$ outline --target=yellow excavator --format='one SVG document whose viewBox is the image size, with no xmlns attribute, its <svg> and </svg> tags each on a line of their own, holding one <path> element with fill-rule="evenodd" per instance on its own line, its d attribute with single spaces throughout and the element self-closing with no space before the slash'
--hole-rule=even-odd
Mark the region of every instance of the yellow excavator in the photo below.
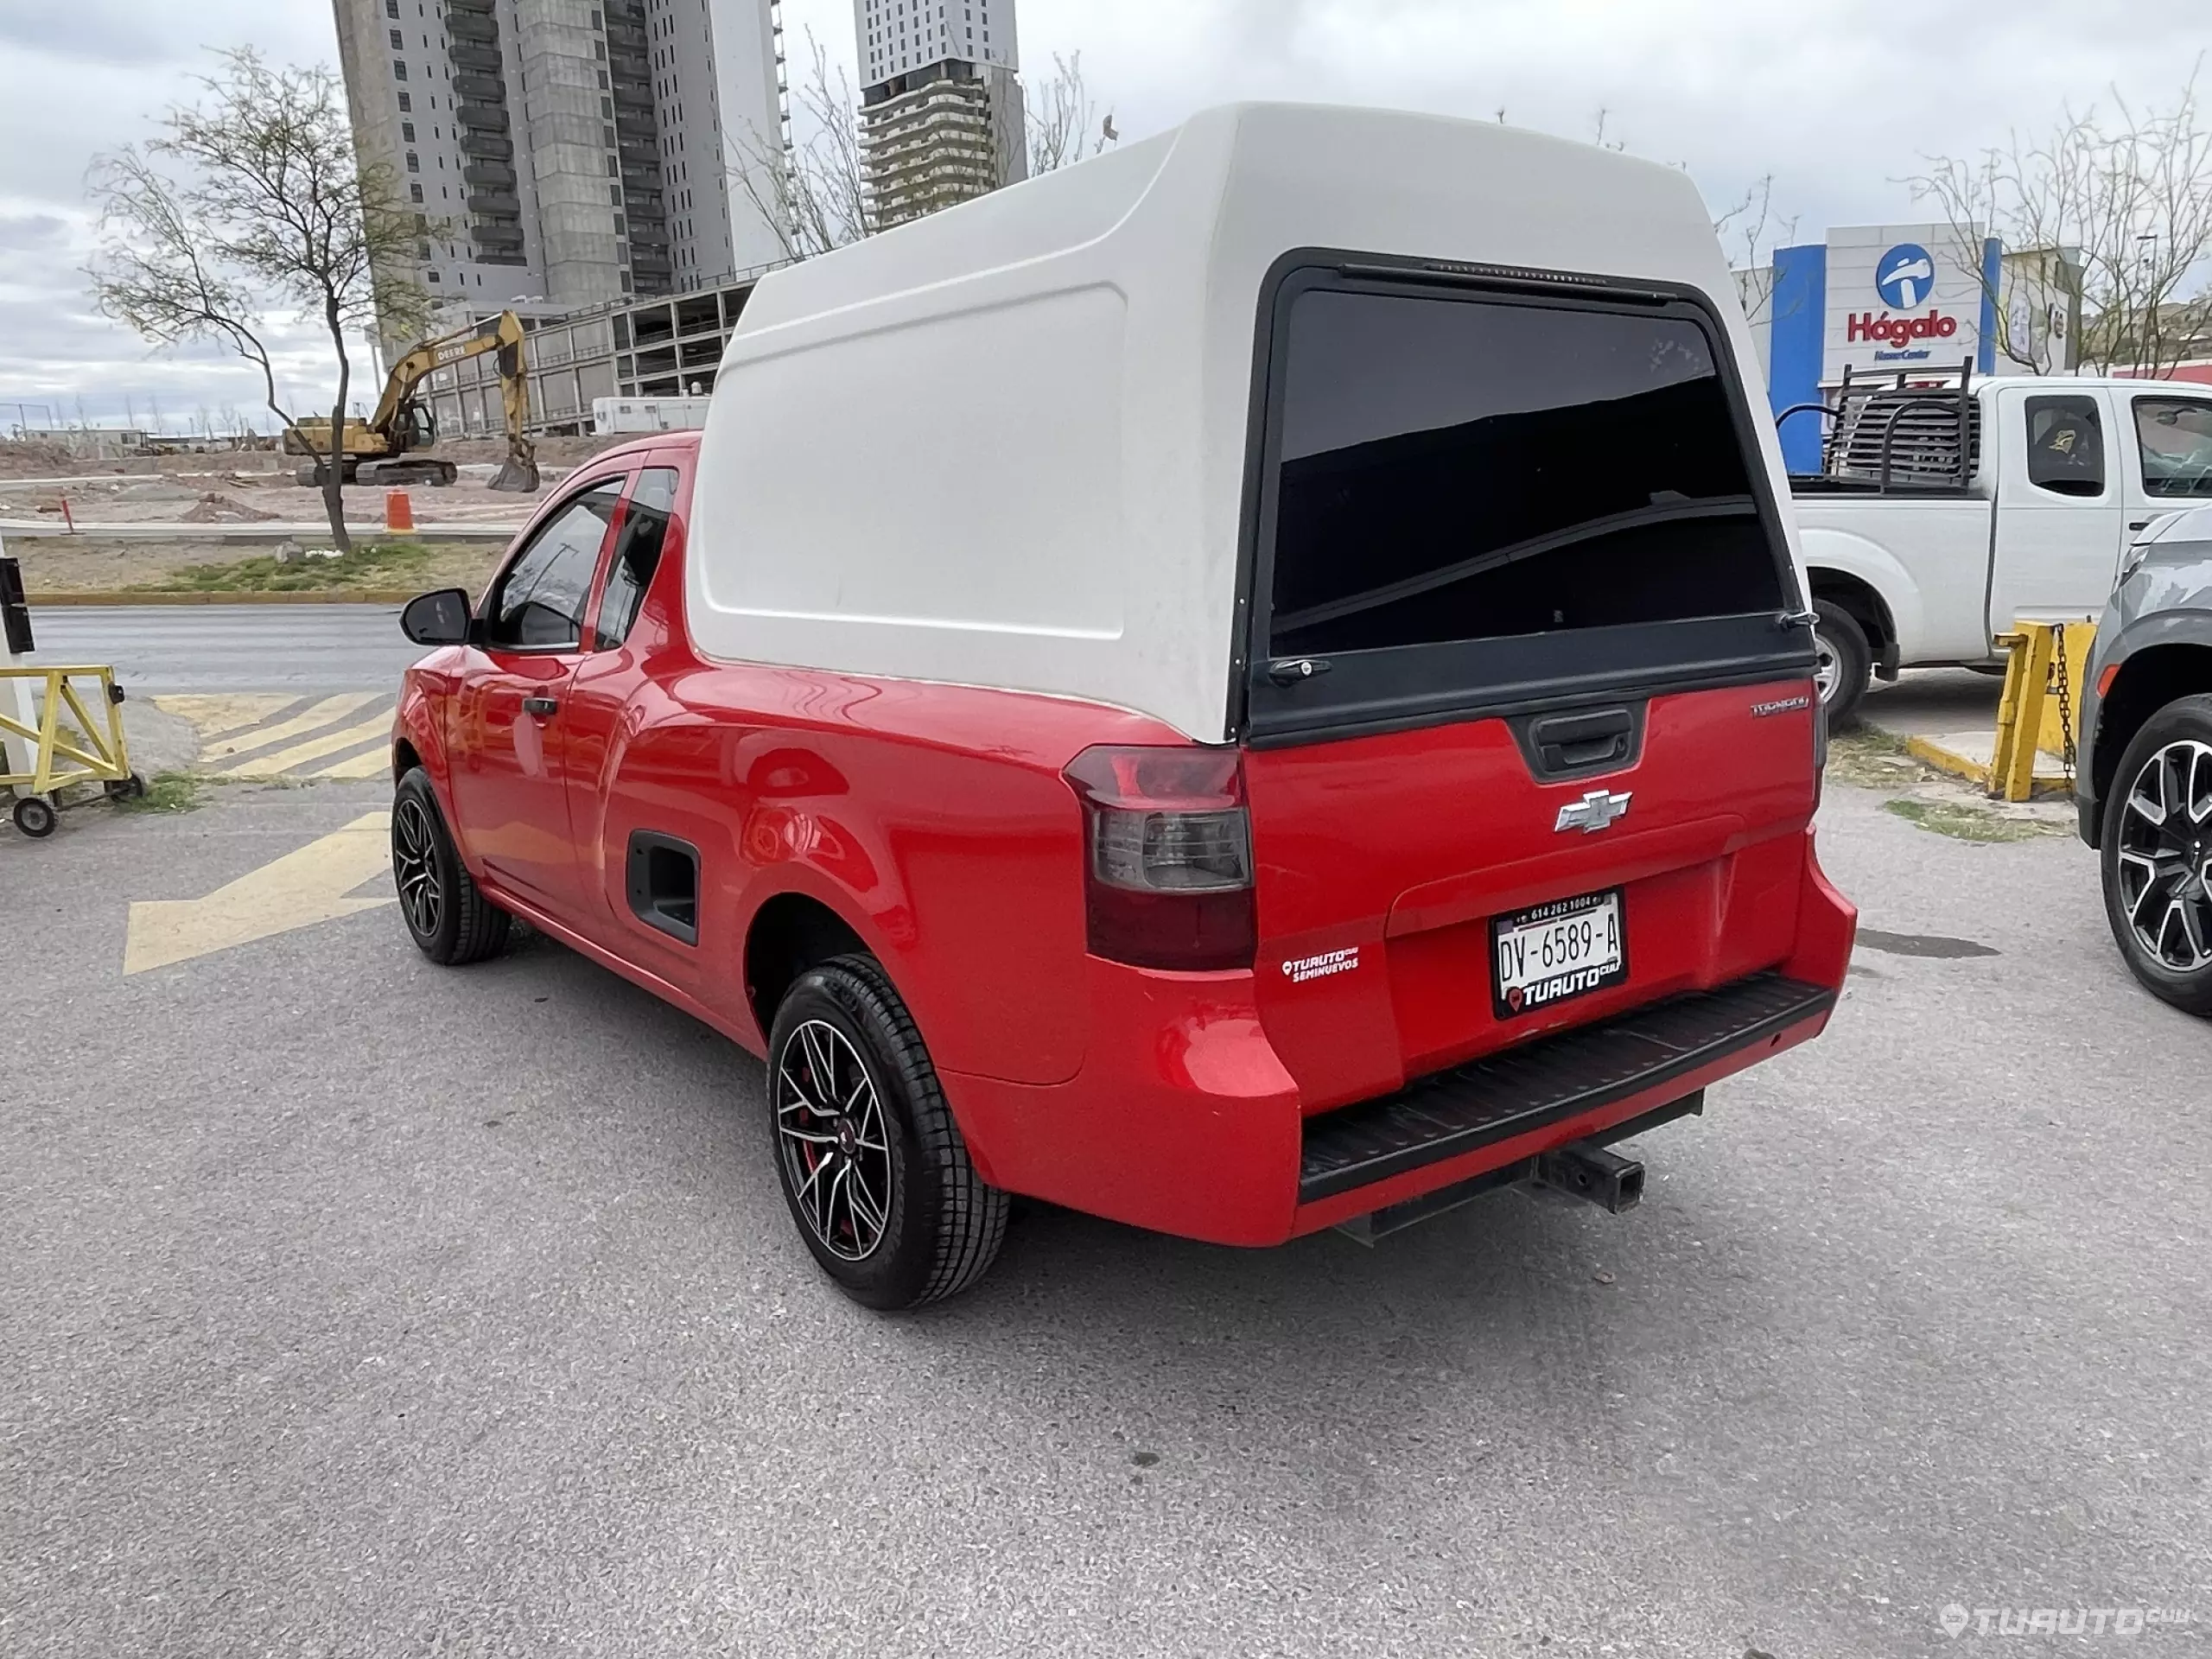
<svg viewBox="0 0 2212 1659">
<path fill-rule="evenodd" d="M 518 318 L 510 310 L 471 327 L 416 344 L 395 363 L 375 410 L 365 422 L 349 418 L 344 423 L 338 456 L 346 483 L 450 486 L 459 473 L 453 461 L 424 454 L 438 438 L 433 410 L 415 393 L 433 372 L 462 360 L 496 352 L 509 455 L 488 486 L 496 491 L 533 493 L 541 484 L 533 445 L 525 435 L 528 410 L 527 378 L 523 360 L 524 330 Z M 331 453 L 329 419 L 295 420 L 283 435 L 284 453 L 313 459 L 296 474 L 302 486 L 321 486 Z"/>
</svg>

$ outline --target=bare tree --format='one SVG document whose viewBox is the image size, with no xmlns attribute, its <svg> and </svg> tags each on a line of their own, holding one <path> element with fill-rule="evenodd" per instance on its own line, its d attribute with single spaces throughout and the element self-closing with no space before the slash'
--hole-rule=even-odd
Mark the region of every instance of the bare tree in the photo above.
<svg viewBox="0 0 2212 1659">
<path fill-rule="evenodd" d="M 832 75 L 825 49 L 809 29 L 808 39 L 812 61 L 810 77 L 796 90 L 795 133 L 790 142 L 752 130 L 729 137 L 729 168 L 749 201 L 774 231 L 788 259 L 804 259 L 859 240 L 876 228 L 868 194 L 859 122 L 851 86 L 842 67 Z"/>
<path fill-rule="evenodd" d="M 2112 111 L 2063 110 L 2056 125 L 2042 135 L 2010 134 L 2007 143 L 1973 159 L 1929 158 L 1926 172 L 1908 180 L 1916 199 L 1934 200 L 1962 245 L 1994 233 L 2012 252 L 1994 276 L 1981 276 L 1996 317 L 1997 345 L 2010 360 L 2038 372 L 2056 367 L 2064 330 L 2051 327 L 2052 307 L 2069 307 L 2078 281 L 2082 315 L 2079 362 L 2152 377 L 2165 374 L 2212 330 L 2212 294 L 2204 272 L 2212 254 L 2212 147 L 2193 73 L 2171 106 L 2139 110 L 2113 90 Z"/>
<path fill-rule="evenodd" d="M 324 503 L 336 546 L 351 550 L 344 521 L 340 458 L 353 370 L 348 337 L 380 320 L 389 334 L 416 333 L 429 320 L 429 299 L 406 273 L 418 229 L 389 169 L 357 158 L 338 80 L 327 68 L 270 67 L 250 48 L 223 54 L 220 72 L 201 79 L 205 100 L 168 111 L 162 136 L 96 159 L 88 188 L 102 214 L 103 238 L 88 270 L 99 308 L 160 347 L 208 340 L 227 346 L 260 369 L 267 406 L 287 429 L 297 424 L 279 399 L 269 346 L 271 313 L 289 313 L 327 332 L 336 370 L 323 477 Z"/>
<path fill-rule="evenodd" d="M 1026 96 L 1026 121 L 1028 142 L 1028 173 L 1033 177 L 1101 154 L 1118 138 L 1110 109 L 1102 120 L 1085 86 L 1079 50 L 1065 59 L 1055 54 L 1053 75 L 1028 87 Z"/>
<path fill-rule="evenodd" d="M 1795 239 L 1799 221 L 1796 216 L 1778 217 L 1773 209 L 1773 177 L 1770 173 L 1753 181 L 1736 204 L 1715 219 L 1714 226 L 1738 278 L 1739 295 L 1748 321 L 1754 324 L 1772 319 L 1775 289 L 1774 249 Z"/>
</svg>

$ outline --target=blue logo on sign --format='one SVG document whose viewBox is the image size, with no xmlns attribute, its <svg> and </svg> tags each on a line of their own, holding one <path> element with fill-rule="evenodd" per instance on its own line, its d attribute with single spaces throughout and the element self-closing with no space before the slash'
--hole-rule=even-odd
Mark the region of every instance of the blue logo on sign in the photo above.
<svg viewBox="0 0 2212 1659">
<path fill-rule="evenodd" d="M 1935 283 L 1935 266 L 1926 249 L 1916 244 L 1900 244 L 1887 251 L 1877 264 L 1875 273 L 1877 289 L 1886 306 L 1897 310 L 1913 310 L 1928 301 Z"/>
</svg>

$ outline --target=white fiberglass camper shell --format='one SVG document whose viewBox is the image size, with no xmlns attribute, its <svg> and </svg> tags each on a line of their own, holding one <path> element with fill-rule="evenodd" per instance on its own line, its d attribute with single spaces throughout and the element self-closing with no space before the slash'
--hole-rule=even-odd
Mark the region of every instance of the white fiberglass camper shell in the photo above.
<svg viewBox="0 0 2212 1659">
<path fill-rule="evenodd" d="M 1213 109 L 1167 133 L 765 277 L 724 357 L 702 443 L 688 591 L 688 625 L 704 656 L 1072 696 L 1145 712 L 1200 742 L 1235 738 L 1243 720 L 1246 643 L 1239 561 L 1252 558 L 1255 421 L 1264 409 L 1267 311 L 1287 266 L 1414 265 L 1415 273 L 1572 294 L 1595 279 L 1632 293 L 1689 296 L 1708 312 L 1724 376 L 1754 359 L 1707 207 L 1680 171 L 1500 124 L 1338 107 L 1259 105 Z M 1783 473 L 1768 422 L 1739 432 L 1768 514 Z M 1572 361 L 1535 368 L 1571 380 Z"/>
</svg>

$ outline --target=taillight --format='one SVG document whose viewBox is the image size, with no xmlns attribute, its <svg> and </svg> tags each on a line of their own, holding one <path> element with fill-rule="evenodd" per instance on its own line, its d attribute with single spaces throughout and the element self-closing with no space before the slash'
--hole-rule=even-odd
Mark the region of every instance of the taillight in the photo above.
<svg viewBox="0 0 2212 1659">
<path fill-rule="evenodd" d="M 1249 824 L 1237 751 L 1193 747 L 1093 747 L 1078 755 L 1064 773 L 1083 802 L 1085 816 L 1085 890 L 1089 950 L 1095 955 L 1138 966 L 1194 971 L 1249 969 L 1255 959 L 1256 936 Z"/>
</svg>

